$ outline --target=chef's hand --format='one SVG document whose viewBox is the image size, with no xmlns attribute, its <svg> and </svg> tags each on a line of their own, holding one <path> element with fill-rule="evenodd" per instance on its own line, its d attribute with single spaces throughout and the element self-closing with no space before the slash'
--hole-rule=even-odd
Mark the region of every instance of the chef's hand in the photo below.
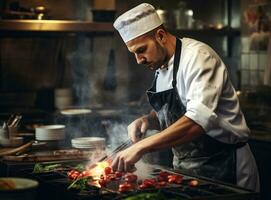
<svg viewBox="0 0 271 200">
<path fill-rule="evenodd" d="M 126 171 L 131 171 L 134 167 L 135 163 L 142 157 L 143 153 L 141 153 L 140 149 L 134 144 L 128 148 L 118 153 L 114 159 L 111 166 L 114 171 L 121 171 L 119 172 Z"/>
<path fill-rule="evenodd" d="M 130 124 L 128 126 L 128 135 L 130 138 L 134 143 L 139 141 L 144 135 L 148 129 L 149 127 L 149 123 L 148 116 L 142 116 L 134 121 Z"/>
</svg>

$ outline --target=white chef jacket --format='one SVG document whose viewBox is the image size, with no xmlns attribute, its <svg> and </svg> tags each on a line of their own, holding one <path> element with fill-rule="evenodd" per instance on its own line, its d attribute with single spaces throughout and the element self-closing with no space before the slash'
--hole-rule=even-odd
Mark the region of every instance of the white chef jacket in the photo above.
<svg viewBox="0 0 271 200">
<path fill-rule="evenodd" d="M 208 135 L 222 142 L 232 144 L 240 142 L 247 142 L 250 131 L 247 125 L 239 104 L 238 98 L 231 82 L 226 68 L 223 62 L 213 49 L 201 42 L 188 38 L 182 38 L 182 45 L 181 56 L 177 76 L 177 88 L 180 99 L 186 108 L 185 116 L 191 119 L 202 127 Z M 237 185 L 259 192 L 259 181 L 258 172 L 255 160 L 248 144 L 243 147 L 237 149 L 236 163 L 237 175 Z M 156 88 L 157 93 L 172 88 L 173 70 L 173 63 L 174 57 L 173 55 L 165 68 L 156 70 L 158 74 Z"/>
</svg>

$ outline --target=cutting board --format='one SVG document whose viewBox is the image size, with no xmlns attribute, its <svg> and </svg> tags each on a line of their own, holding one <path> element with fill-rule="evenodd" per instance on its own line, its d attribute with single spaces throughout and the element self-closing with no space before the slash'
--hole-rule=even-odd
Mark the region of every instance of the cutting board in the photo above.
<svg viewBox="0 0 271 200">
<path fill-rule="evenodd" d="M 20 162 L 40 162 L 47 161 L 66 160 L 83 160 L 81 159 L 87 160 L 91 160 L 96 158 L 96 157 L 101 155 L 101 153 L 99 153 L 93 150 L 86 150 L 70 149 L 66 149 L 64 150 L 46 151 L 29 153 L 27 154 L 17 155 L 13 155 L 3 156 L 3 160 L 9 161 Z"/>
</svg>

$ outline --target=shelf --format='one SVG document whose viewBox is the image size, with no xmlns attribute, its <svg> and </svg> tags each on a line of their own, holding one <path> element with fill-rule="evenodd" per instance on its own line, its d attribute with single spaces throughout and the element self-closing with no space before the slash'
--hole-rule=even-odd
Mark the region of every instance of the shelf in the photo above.
<svg viewBox="0 0 271 200">
<path fill-rule="evenodd" d="M 189 29 L 177 30 L 171 31 L 175 34 L 182 36 L 240 36 L 240 30 L 236 28 L 229 28 L 231 29 L 226 28 L 224 29 Z"/>
<path fill-rule="evenodd" d="M 5 33 L 29 33 L 27 32 L 34 33 L 84 33 L 109 34 L 113 34 L 114 31 L 112 23 L 98 22 L 81 21 L 63 20 L 0 20 L 0 34 L 2 35 Z"/>
</svg>

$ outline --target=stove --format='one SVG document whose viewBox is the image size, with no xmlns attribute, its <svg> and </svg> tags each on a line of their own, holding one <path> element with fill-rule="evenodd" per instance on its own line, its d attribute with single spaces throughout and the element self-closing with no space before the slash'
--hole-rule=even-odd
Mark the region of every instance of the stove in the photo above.
<svg viewBox="0 0 271 200">
<path fill-rule="evenodd" d="M 221 200 L 254 200 L 259 199 L 259 194 L 245 189 L 201 177 L 190 176 L 181 172 L 161 167 L 154 166 L 146 178 L 152 178 L 157 177 L 161 171 L 166 171 L 172 174 L 178 174 L 183 176 L 183 181 L 179 184 L 169 184 L 165 187 L 158 189 L 152 188 L 141 190 L 143 189 L 136 189 L 132 192 L 120 193 L 118 190 L 119 180 L 113 181 L 105 187 L 100 188 L 93 185 L 88 185 L 85 191 L 81 191 L 73 189 L 67 189 L 71 183 L 67 175 L 67 172 L 74 168 L 79 164 L 85 165 L 87 163 L 81 162 L 55 162 L 55 164 L 62 164 L 59 170 L 52 171 L 41 173 L 33 173 L 33 166 L 20 171 L 21 176 L 32 178 L 38 180 L 41 185 L 38 197 L 39 200 L 56 200 L 64 199 L 89 200 L 98 199 L 105 200 L 114 199 L 119 200 L 131 196 L 143 193 L 152 193 L 154 194 L 158 192 L 167 198 L 172 198 L 186 200 L 208 200 L 212 199 Z M 189 183 L 193 180 L 197 180 L 198 185 L 193 187 Z M 41 164 L 47 164 L 46 162 Z"/>
</svg>

